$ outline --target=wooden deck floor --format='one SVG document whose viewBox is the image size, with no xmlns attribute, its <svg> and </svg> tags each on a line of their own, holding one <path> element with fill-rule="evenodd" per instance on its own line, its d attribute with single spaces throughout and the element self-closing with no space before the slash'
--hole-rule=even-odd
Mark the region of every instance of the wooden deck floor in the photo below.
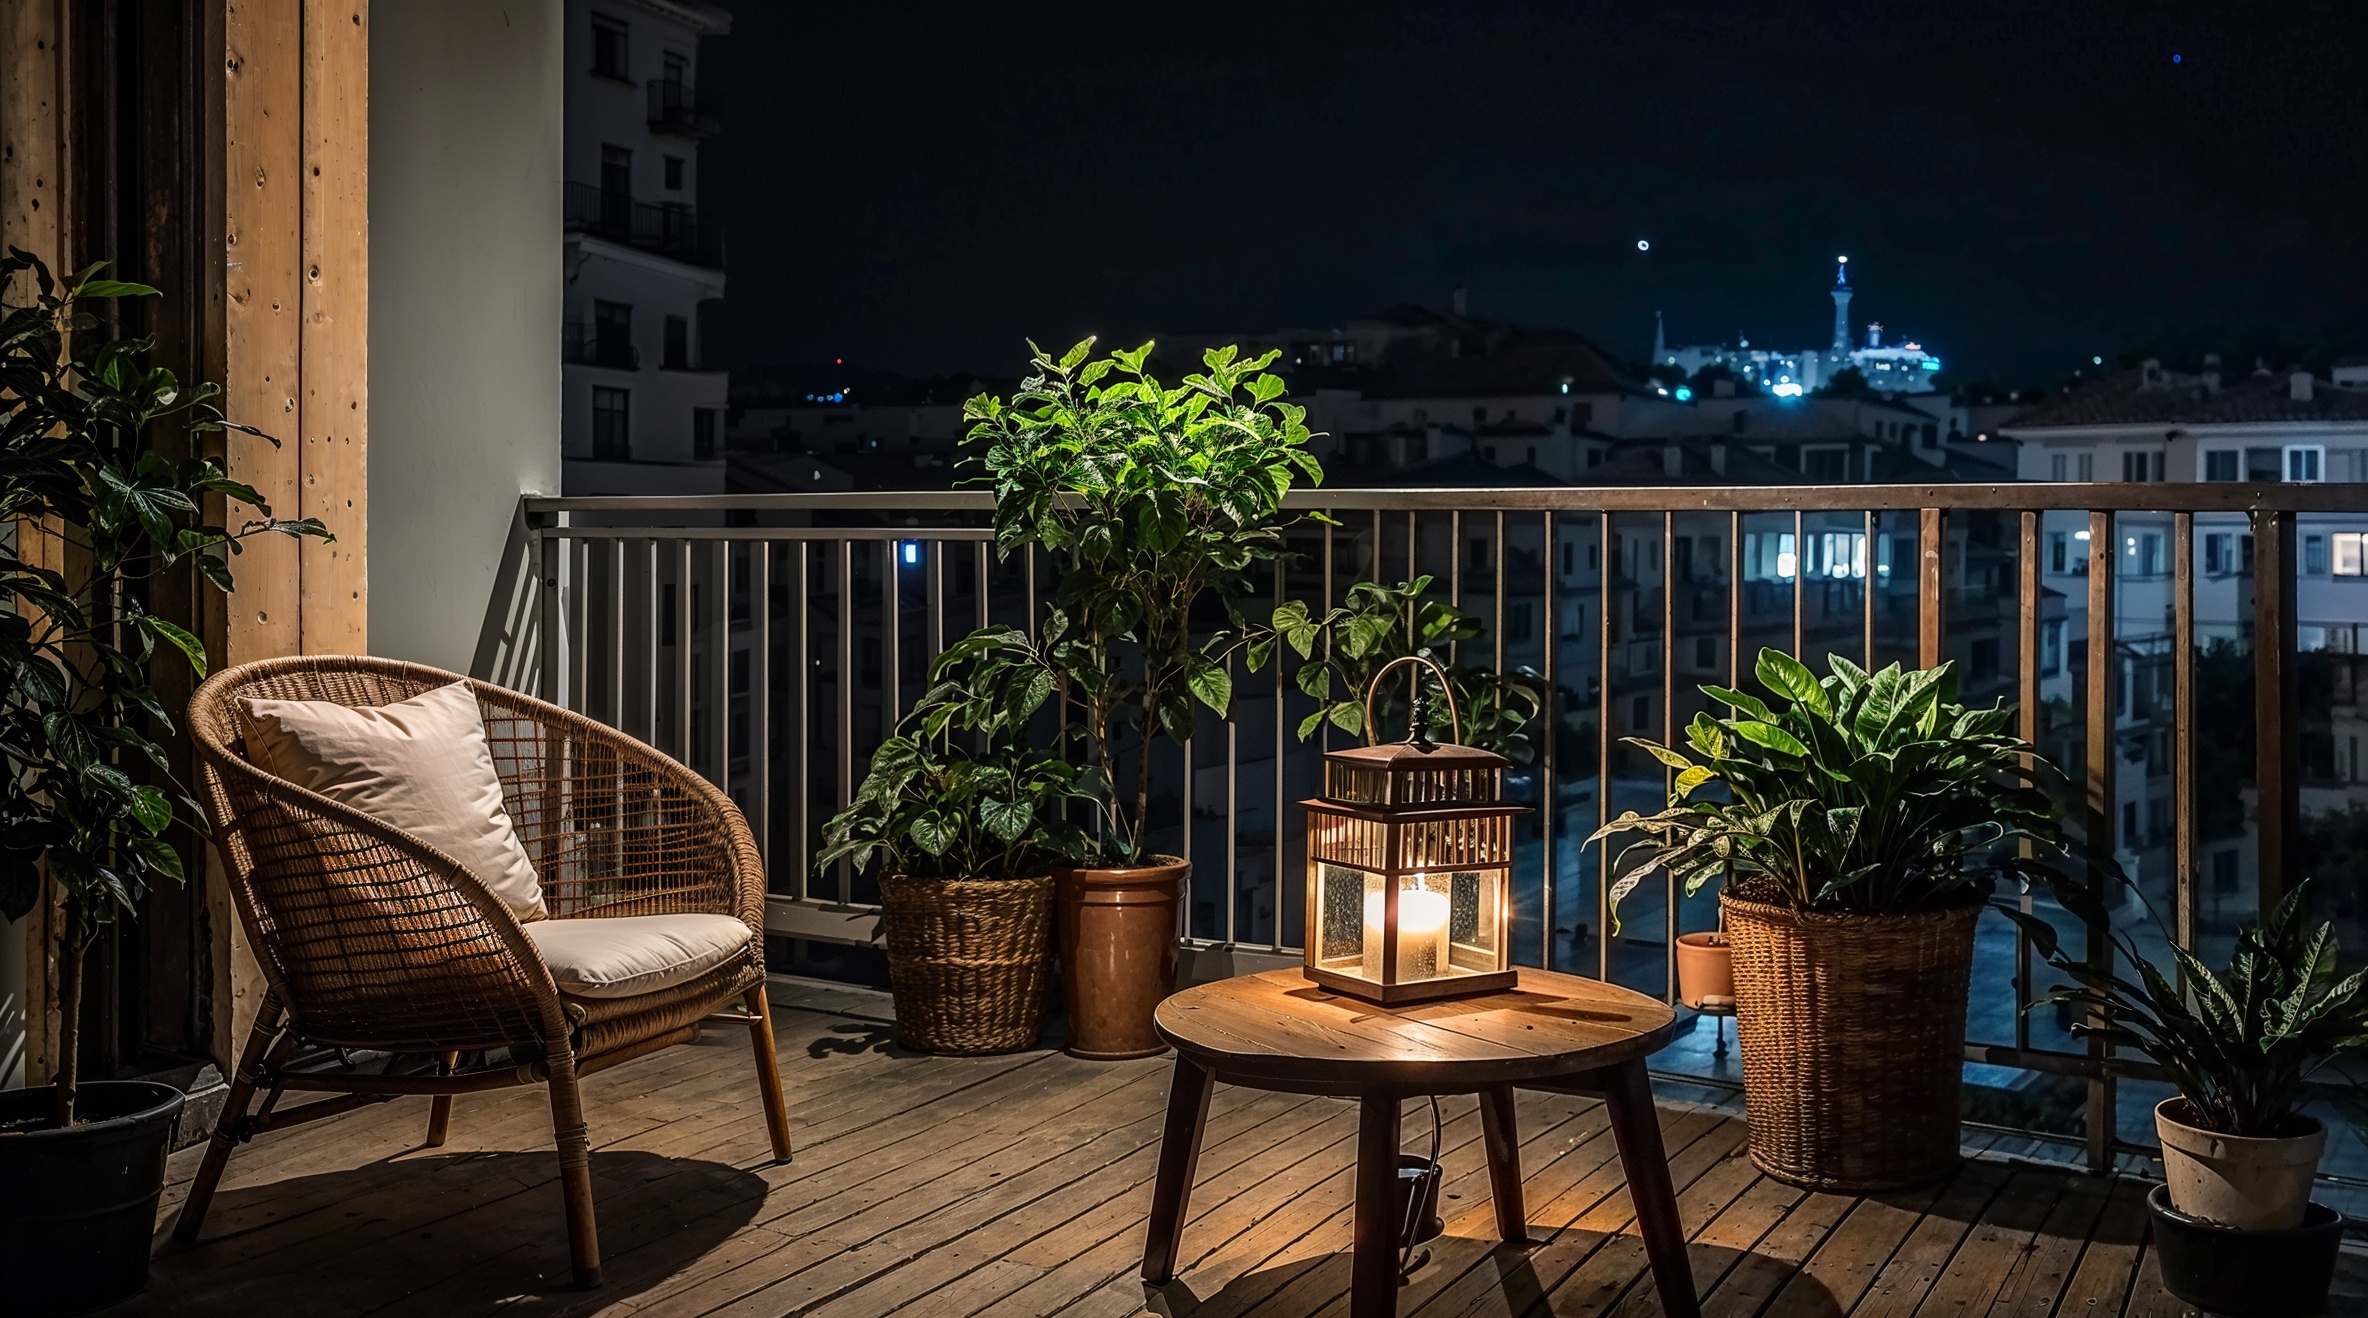
<svg viewBox="0 0 2368 1318">
<path fill-rule="evenodd" d="M 774 995 L 798 1153 L 792 1165 L 771 1166 L 743 1032 L 732 1029 L 594 1077 L 586 1086 L 607 1284 L 595 1294 L 571 1291 L 542 1089 L 457 1099 L 449 1145 L 420 1149 L 427 1103 L 405 1099 L 271 1136 L 239 1150 L 200 1244 L 160 1249 L 149 1290 L 118 1312 L 194 1315 L 714 1314 L 917 1315 L 1325 1315 L 1346 1314 L 1354 1104 L 1220 1087 L 1212 1109 L 1178 1282 L 1149 1296 L 1136 1278 L 1168 1063 L 1090 1064 L 1048 1051 L 979 1060 L 911 1056 L 893 1048 L 879 995 L 795 987 Z M 1861 1200 L 1795 1190 L 1758 1176 L 1741 1153 L 1743 1123 L 1716 1108 L 1666 1104 L 1662 1119 L 1707 1315 L 2164 1314 L 2181 1311 L 2161 1290 L 2143 1232 L 2142 1181 L 2095 1179 L 1986 1152 L 1939 1188 Z M 1533 1247 L 1496 1248 L 1473 1102 L 1445 1102 L 1446 1236 L 1401 1298 L 1406 1315 L 1651 1314 L 1658 1311 L 1599 1104 L 1525 1093 L 1520 1107 Z M 168 1221 L 199 1151 L 176 1154 Z M 1409 1106 L 1409 1148 L 1429 1124 Z"/>
</svg>

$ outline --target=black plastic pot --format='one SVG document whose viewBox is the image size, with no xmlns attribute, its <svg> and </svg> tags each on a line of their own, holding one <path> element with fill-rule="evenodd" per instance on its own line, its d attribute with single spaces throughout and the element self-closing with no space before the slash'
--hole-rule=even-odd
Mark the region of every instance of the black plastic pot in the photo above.
<svg viewBox="0 0 2368 1318">
<path fill-rule="evenodd" d="M 2164 1286 L 2173 1296 L 2203 1311 L 2233 1318 L 2283 1318 L 2290 1315 L 2315 1315 L 2325 1311 L 2345 1219 L 2336 1211 L 2313 1201 L 2301 1226 L 2287 1230 L 2243 1232 L 2182 1214 L 2170 1206 L 2167 1186 L 2156 1186 L 2147 1199 Z"/>
<path fill-rule="evenodd" d="M 112 1304 L 137 1292 L 146 1283 L 151 1241 L 171 1140 L 186 1098 L 168 1085 L 146 1082 L 85 1082 L 78 1089 L 80 1124 L 67 1129 L 36 1129 L 24 1134 L 0 1136 L 0 1275 L 10 1296 L 9 1312 L 29 1316 L 82 1313 Z M 0 1124 L 46 1116 L 54 1091 L 44 1088 L 0 1091 Z"/>
</svg>

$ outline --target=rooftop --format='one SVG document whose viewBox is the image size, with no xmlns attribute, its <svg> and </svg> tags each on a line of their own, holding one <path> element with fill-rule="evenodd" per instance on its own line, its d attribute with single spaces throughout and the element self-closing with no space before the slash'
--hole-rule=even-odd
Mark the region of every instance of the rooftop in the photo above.
<svg viewBox="0 0 2368 1318">
<path fill-rule="evenodd" d="M 2086 385 L 2064 399 L 2043 404 L 2006 422 L 2008 432 L 2078 426 L 2178 426 L 2310 422 L 2368 422 L 2368 389 L 2340 388 L 2323 379 L 2314 380 L 2309 399 L 2295 399 L 2289 373 L 2231 373 L 2215 388 L 2203 378 L 2159 375 L 2150 388 L 2144 370 L 2127 370 Z"/>
<path fill-rule="evenodd" d="M 787 1166 L 768 1163 L 737 1030 L 607 1071 L 585 1082 L 608 1283 L 600 1292 L 571 1291 L 541 1090 L 516 1088 L 457 1100 L 446 1147 L 419 1148 L 427 1106 L 413 1099 L 368 1107 L 257 1142 L 235 1158 L 200 1245 L 164 1251 L 146 1292 L 118 1313 L 541 1314 L 1089 1315 L 1258 1313 L 1290 1318 L 1345 1310 L 1356 1106 L 1350 1101 L 1219 1087 L 1200 1163 L 1177 1282 L 1148 1298 L 1137 1275 L 1169 1063 L 1087 1063 L 1047 1049 L 989 1058 L 923 1057 L 895 1047 L 884 994 L 776 981 L 775 1009 L 797 1153 Z M 1942 1187 L 1865 1199 L 1802 1192 L 1758 1175 L 1742 1154 L 1743 1124 L 1731 1107 L 1664 1091 L 1661 1118 L 1706 1313 L 1783 1315 L 1864 1313 L 2171 1314 L 2143 1235 L 2142 1179 L 2077 1175 L 1988 1134 L 1968 1132 L 1969 1163 Z M 1600 1103 L 1526 1092 L 1519 1097 L 1533 1246 L 1518 1254 L 1497 1248 L 1473 1101 L 1445 1099 L 1443 1235 L 1400 1298 L 1404 1315 L 1525 1314 L 1544 1300 L 1556 1314 L 1653 1313 L 1651 1288 Z M 199 1150 L 177 1153 L 163 1211 L 170 1217 Z"/>
</svg>

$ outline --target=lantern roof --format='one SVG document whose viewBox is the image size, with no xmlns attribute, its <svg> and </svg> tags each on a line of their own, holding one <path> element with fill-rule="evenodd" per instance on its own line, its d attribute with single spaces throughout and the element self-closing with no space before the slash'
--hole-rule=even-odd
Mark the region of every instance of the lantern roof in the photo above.
<svg viewBox="0 0 2368 1318">
<path fill-rule="evenodd" d="M 1501 755 L 1483 749 L 1449 743 L 1393 743 L 1348 748 L 1326 752 L 1324 758 L 1328 761 L 1369 769 L 1406 772 L 1458 769 L 1498 769 L 1509 767 L 1511 762 Z"/>
</svg>

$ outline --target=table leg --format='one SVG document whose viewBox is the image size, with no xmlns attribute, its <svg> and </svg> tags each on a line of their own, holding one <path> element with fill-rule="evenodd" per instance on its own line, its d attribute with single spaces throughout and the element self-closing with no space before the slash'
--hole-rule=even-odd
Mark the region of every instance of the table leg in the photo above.
<svg viewBox="0 0 2368 1318">
<path fill-rule="evenodd" d="M 1683 1232 L 1644 1061 L 1640 1059 L 1598 1072 L 1593 1079 L 1601 1084 L 1636 1216 L 1648 1255 L 1662 1312 L 1670 1318 L 1699 1318 L 1700 1311 Z"/>
<path fill-rule="evenodd" d="M 1513 1089 L 1507 1086 L 1481 1091 L 1479 1101 L 1492 1195 L 1501 1238 L 1509 1244 L 1527 1243 L 1526 1220 Z"/>
<path fill-rule="evenodd" d="M 1155 1285 L 1172 1280 L 1179 1253 L 1181 1231 L 1197 1162 L 1214 1076 L 1179 1051 L 1176 1058 L 1157 1170 L 1143 1263 L 1143 1279 Z"/>
<path fill-rule="evenodd" d="M 1400 1101 L 1396 1093 L 1362 1095 L 1356 1169 L 1352 1273 L 1351 1318 L 1395 1318 L 1399 1275 L 1396 1175 L 1401 1143 Z"/>
</svg>

